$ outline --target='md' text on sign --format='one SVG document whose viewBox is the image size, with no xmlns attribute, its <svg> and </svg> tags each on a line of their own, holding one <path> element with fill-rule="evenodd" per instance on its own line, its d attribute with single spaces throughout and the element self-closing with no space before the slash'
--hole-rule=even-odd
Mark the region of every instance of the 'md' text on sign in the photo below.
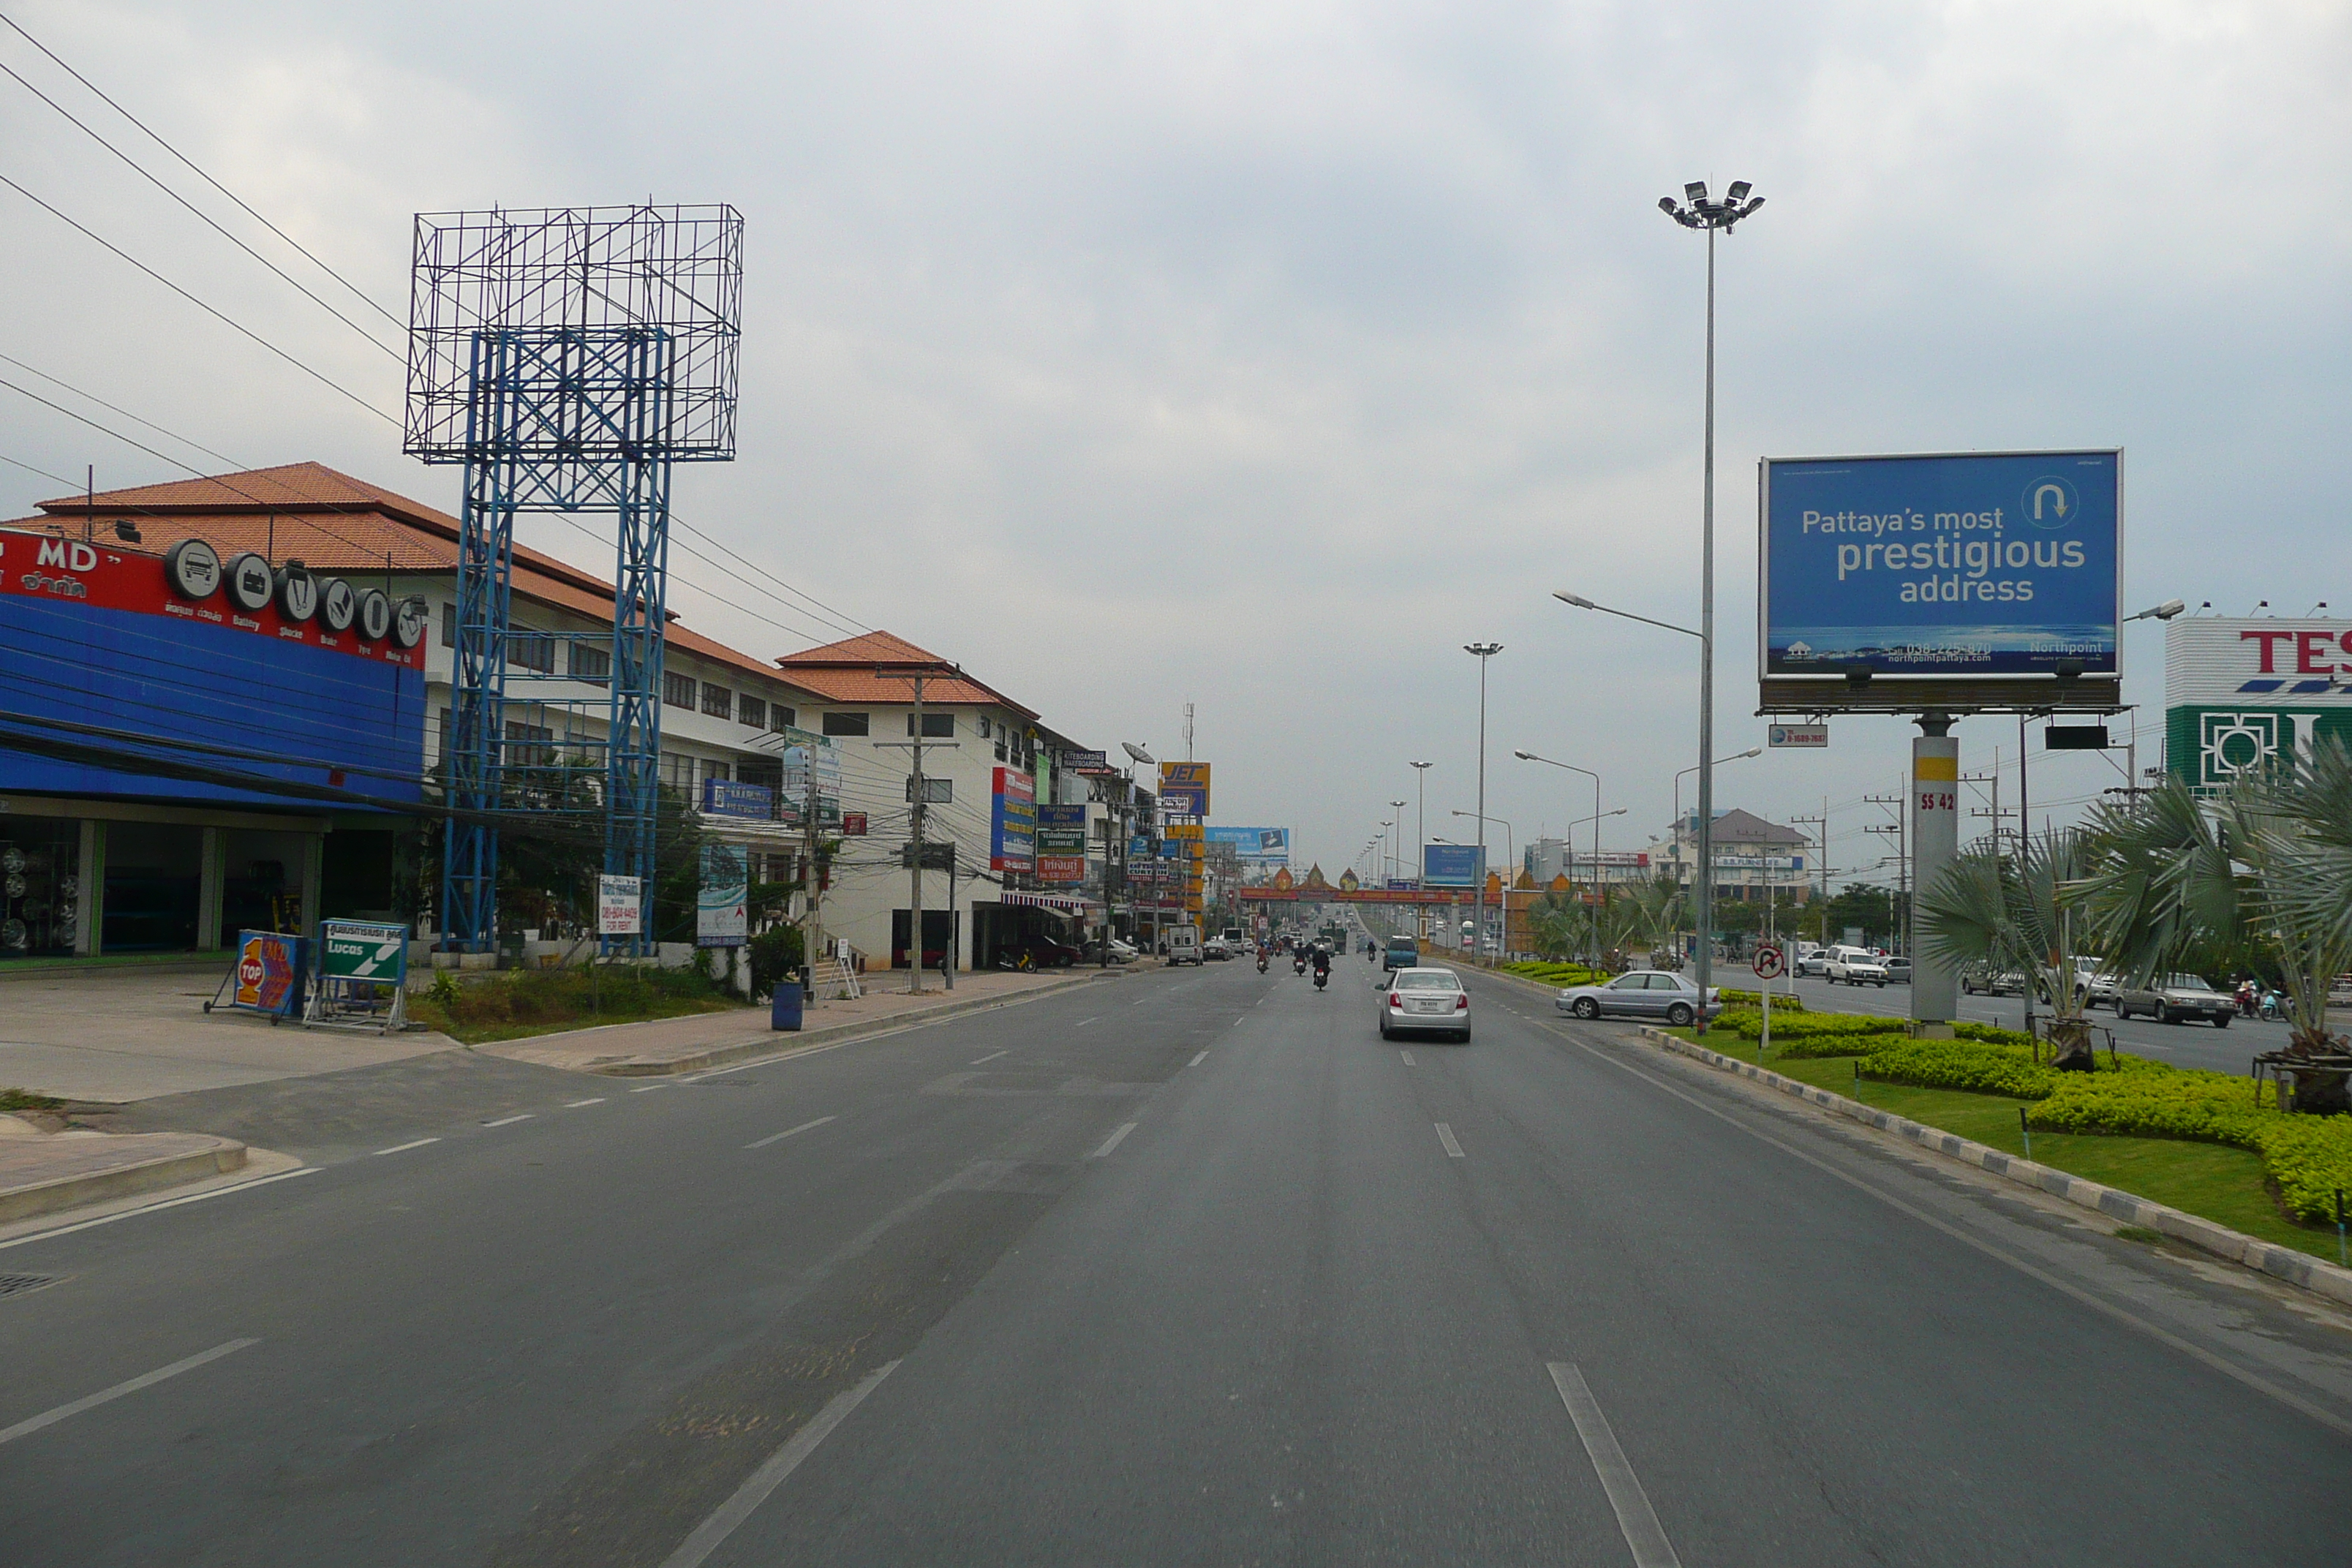
<svg viewBox="0 0 2352 1568">
<path fill-rule="evenodd" d="M 1765 460 L 1761 471 L 1760 657 L 1766 676 L 1845 675 L 1986 678 L 2116 675 L 2121 527 L 2121 451 L 2108 450 Z"/>
</svg>

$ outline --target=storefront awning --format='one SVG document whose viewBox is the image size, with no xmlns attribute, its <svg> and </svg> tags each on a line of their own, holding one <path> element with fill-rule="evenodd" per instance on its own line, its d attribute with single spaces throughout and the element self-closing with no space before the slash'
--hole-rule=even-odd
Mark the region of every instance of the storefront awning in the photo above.
<svg viewBox="0 0 2352 1568">
<path fill-rule="evenodd" d="M 1039 908 L 1071 917 L 1084 917 L 1095 907 L 1081 898 L 1016 891 L 1004 891 L 999 900 L 1003 905 Z"/>
</svg>

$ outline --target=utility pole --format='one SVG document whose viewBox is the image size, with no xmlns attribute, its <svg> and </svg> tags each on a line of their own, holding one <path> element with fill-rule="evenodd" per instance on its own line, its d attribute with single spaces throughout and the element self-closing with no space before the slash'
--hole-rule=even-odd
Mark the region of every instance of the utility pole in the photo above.
<svg viewBox="0 0 2352 1568">
<path fill-rule="evenodd" d="M 924 961 L 923 922 L 923 886 L 925 784 L 923 771 L 923 710 L 924 677 L 918 673 L 913 679 L 913 720 L 910 832 L 913 848 L 910 871 L 910 910 L 909 994 L 921 993 Z"/>
<path fill-rule="evenodd" d="M 1827 840 L 1828 802 L 1825 796 L 1822 812 L 1817 816 L 1793 816 L 1790 819 L 1792 826 L 1811 826 L 1819 829 L 1816 856 L 1817 868 L 1822 877 L 1822 900 L 1824 915 L 1829 896 L 1828 888 Z M 1790 965 L 1793 973 L 1793 958 Z"/>
<path fill-rule="evenodd" d="M 1895 819 L 1891 824 L 1869 825 L 1864 831 L 1892 836 L 1896 839 L 1897 900 L 1904 906 L 1901 913 L 1890 910 L 1890 938 L 1898 942 L 1907 956 L 1909 944 L 1904 939 L 1908 931 L 1907 868 L 1905 805 L 1908 795 L 1865 796 L 1865 804 L 1894 807 Z"/>
<path fill-rule="evenodd" d="M 813 748 L 803 746 L 805 795 L 803 808 L 805 858 L 803 869 L 808 904 L 803 921 L 803 958 L 810 970 L 813 994 L 823 936 L 820 916 L 821 885 L 818 858 L 818 785 L 816 762 Z"/>
</svg>

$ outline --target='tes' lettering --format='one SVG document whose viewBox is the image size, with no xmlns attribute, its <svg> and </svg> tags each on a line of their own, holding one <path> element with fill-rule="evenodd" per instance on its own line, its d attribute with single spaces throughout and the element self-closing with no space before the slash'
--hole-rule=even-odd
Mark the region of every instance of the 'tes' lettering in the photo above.
<svg viewBox="0 0 2352 1568">
<path fill-rule="evenodd" d="M 41 542 L 37 553 L 37 565 L 79 573 L 87 573 L 94 570 L 98 563 L 97 552 L 87 543 L 51 538 Z"/>
</svg>

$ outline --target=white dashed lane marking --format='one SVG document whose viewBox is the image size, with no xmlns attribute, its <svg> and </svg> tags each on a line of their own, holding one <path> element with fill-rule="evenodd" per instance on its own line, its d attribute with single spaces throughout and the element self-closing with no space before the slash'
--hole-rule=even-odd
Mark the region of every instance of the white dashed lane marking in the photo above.
<svg viewBox="0 0 2352 1568">
<path fill-rule="evenodd" d="M 421 1138 L 397 1145 L 376 1151 L 377 1155 L 389 1155 L 405 1152 L 440 1142 L 440 1138 L 436 1136 Z"/>
<path fill-rule="evenodd" d="M 814 1120 L 745 1145 L 746 1150 L 760 1149 L 790 1138 L 797 1134 L 838 1120 L 835 1116 L 830 1115 Z"/>
<path fill-rule="evenodd" d="M 1195 1056 L 1187 1066 L 1192 1067 L 1197 1067 L 1206 1060 L 1210 1053 L 1204 1048 Z"/>
<path fill-rule="evenodd" d="M 576 1109 L 605 1103 L 605 1097 L 594 1097 L 566 1103 L 564 1109 Z"/>
<path fill-rule="evenodd" d="M 481 1124 L 485 1129 L 503 1127 L 526 1120 L 532 1119 L 532 1113 L 520 1113 L 496 1120 L 486 1121 Z"/>
<path fill-rule="evenodd" d="M 1449 1157 L 1457 1159 L 1465 1158 L 1465 1153 L 1448 1123 L 1439 1122 L 1434 1124 L 1436 1132 Z"/>
<path fill-rule="evenodd" d="M 1129 1122 L 1122 1125 L 1108 1137 L 1089 1157 L 1095 1159 L 1105 1158 L 1113 1152 L 1129 1133 L 1135 1130 L 1137 1123 Z"/>
</svg>

